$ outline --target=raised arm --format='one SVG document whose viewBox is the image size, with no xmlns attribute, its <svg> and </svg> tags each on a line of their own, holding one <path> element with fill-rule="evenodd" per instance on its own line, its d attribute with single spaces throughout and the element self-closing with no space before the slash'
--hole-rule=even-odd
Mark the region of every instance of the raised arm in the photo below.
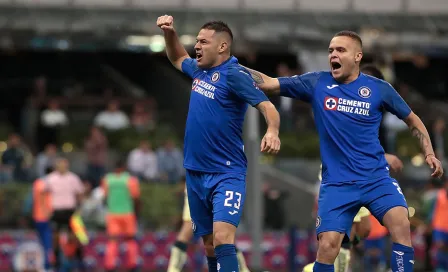
<svg viewBox="0 0 448 272">
<path fill-rule="evenodd" d="M 174 20 L 172 16 L 165 15 L 161 16 L 157 19 L 157 26 L 163 30 L 165 39 L 166 53 L 168 58 L 174 67 L 175 67 L 182 72 L 182 64 L 185 59 L 190 58 L 187 52 L 180 41 L 178 36 L 174 28 Z"/>
<path fill-rule="evenodd" d="M 263 90 L 263 92 L 270 96 L 276 96 L 280 95 L 280 83 L 278 79 L 270 77 L 262 73 L 252 69 L 243 66 L 250 74 L 254 81 L 258 84 L 259 88 Z"/>
</svg>

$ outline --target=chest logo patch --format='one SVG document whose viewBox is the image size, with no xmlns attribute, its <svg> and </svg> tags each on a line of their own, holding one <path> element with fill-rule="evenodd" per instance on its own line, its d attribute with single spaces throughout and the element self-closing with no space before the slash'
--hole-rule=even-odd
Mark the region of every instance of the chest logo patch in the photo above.
<svg viewBox="0 0 448 272">
<path fill-rule="evenodd" d="M 220 78 L 220 74 L 219 72 L 215 72 L 212 74 L 211 81 L 213 82 L 217 82 Z"/>
<path fill-rule="evenodd" d="M 364 98 L 368 98 L 370 97 L 372 92 L 371 91 L 368 87 L 362 86 L 364 87 L 359 88 L 358 93 L 360 97 Z"/>
</svg>

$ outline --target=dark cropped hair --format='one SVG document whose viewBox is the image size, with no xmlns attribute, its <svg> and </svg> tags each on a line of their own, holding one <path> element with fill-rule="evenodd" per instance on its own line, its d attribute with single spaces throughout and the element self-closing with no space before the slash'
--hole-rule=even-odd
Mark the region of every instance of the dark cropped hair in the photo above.
<svg viewBox="0 0 448 272">
<path fill-rule="evenodd" d="M 233 34 L 230 28 L 225 22 L 221 21 L 211 21 L 206 23 L 200 28 L 203 29 L 213 30 L 217 33 L 223 33 L 223 32 L 227 33 L 230 37 L 233 42 Z"/>
</svg>

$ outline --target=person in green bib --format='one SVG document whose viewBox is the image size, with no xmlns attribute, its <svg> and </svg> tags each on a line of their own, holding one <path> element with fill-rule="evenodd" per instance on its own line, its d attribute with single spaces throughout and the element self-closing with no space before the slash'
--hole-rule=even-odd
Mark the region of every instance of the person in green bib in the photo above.
<svg viewBox="0 0 448 272">
<path fill-rule="evenodd" d="M 126 240 L 127 252 L 127 261 L 126 268 L 132 271 L 136 270 L 138 258 L 138 245 L 135 238 L 137 231 L 137 216 L 140 205 L 140 193 L 139 182 L 137 178 L 129 174 L 126 170 L 125 161 L 119 161 L 114 171 L 110 173 L 106 174 L 102 182 L 102 187 L 104 191 L 107 205 L 106 227 L 109 238 L 107 245 L 105 259 L 105 267 L 107 271 L 113 271 L 116 267 L 116 263 L 119 249 L 118 238 L 123 238 Z"/>
</svg>

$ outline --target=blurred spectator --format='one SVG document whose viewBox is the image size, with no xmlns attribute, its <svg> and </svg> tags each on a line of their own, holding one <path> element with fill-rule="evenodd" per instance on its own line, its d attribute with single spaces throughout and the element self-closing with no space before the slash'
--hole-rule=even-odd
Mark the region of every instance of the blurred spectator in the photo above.
<svg viewBox="0 0 448 272">
<path fill-rule="evenodd" d="M 446 126 L 445 120 L 441 117 L 440 117 L 438 118 L 437 118 L 433 125 L 431 139 L 433 140 L 433 144 L 436 155 L 438 159 L 442 161 L 442 163 L 446 163 L 445 152 L 445 145 L 444 134 Z"/>
<path fill-rule="evenodd" d="M 282 119 L 281 124 L 284 128 L 286 131 L 290 131 L 292 129 L 293 125 L 293 113 L 292 109 L 293 101 L 291 98 L 285 97 L 281 96 L 283 97 L 280 97 L 280 105 L 279 109 L 281 116 Z M 280 63 L 277 67 L 277 76 L 280 77 L 289 77 L 293 75 L 293 73 L 291 69 L 284 63 Z"/>
<path fill-rule="evenodd" d="M 127 128 L 130 124 L 129 120 L 127 116 L 124 112 L 119 109 L 119 105 L 118 101 L 112 100 L 108 105 L 107 110 L 101 112 L 95 117 L 94 124 L 97 126 L 113 131 Z"/>
<path fill-rule="evenodd" d="M 136 103 L 138 104 L 135 104 L 131 118 L 132 125 L 139 131 L 150 131 L 154 130 L 155 126 L 155 122 L 154 118 L 153 113 L 145 109 L 145 105 L 141 103 Z"/>
<path fill-rule="evenodd" d="M 36 177 L 42 177 L 46 174 L 46 170 L 50 167 L 54 167 L 55 159 L 56 161 L 57 151 L 57 147 L 53 144 L 47 144 L 44 151 L 40 153 L 37 155 L 35 164 L 36 170 Z"/>
<path fill-rule="evenodd" d="M 59 102 L 56 100 L 51 100 L 48 104 L 47 109 L 43 110 L 40 116 L 40 128 L 38 138 L 39 136 L 39 150 L 41 150 L 48 144 L 54 144 L 59 145 L 58 137 L 61 127 L 68 125 L 69 120 L 65 112 L 62 110 L 60 108 Z"/>
<path fill-rule="evenodd" d="M 158 149 L 157 154 L 157 158 L 159 167 L 159 171 L 161 179 L 170 183 L 173 184 L 180 180 L 184 170 L 183 165 L 183 157 L 182 153 L 179 148 L 175 146 L 174 142 L 171 140 L 167 140 L 164 145 Z"/>
<path fill-rule="evenodd" d="M 399 133 L 408 129 L 407 125 L 400 119 L 393 114 L 389 112 L 386 112 L 383 117 L 384 118 L 383 122 L 385 130 L 386 138 L 386 152 L 391 153 L 395 153 L 396 145 L 396 140 L 398 133 Z"/>
<path fill-rule="evenodd" d="M 85 149 L 87 156 L 88 163 L 87 166 L 87 179 L 91 181 L 94 188 L 98 186 L 101 179 L 105 173 L 106 169 L 106 165 L 108 146 L 108 142 L 106 138 L 100 129 L 96 127 L 92 127 L 89 136 L 86 140 L 85 145 Z"/>
<path fill-rule="evenodd" d="M 131 151 L 128 158 L 128 167 L 131 173 L 141 179 L 146 180 L 153 180 L 158 177 L 158 166 L 157 157 L 155 153 L 152 149 L 151 144 L 146 140 L 140 141 L 140 146 Z"/>
<path fill-rule="evenodd" d="M 279 191 L 280 190 L 272 189 L 270 185 L 266 183 L 263 187 L 264 199 L 264 205 L 265 209 L 264 214 L 264 223 L 267 228 L 273 230 L 282 230 L 285 225 L 285 213 L 283 203 L 284 198 L 285 200 L 285 194 Z"/>
<path fill-rule="evenodd" d="M 34 92 L 35 96 L 38 100 L 42 100 L 46 97 L 47 93 L 47 79 L 45 76 L 41 75 L 42 76 L 37 77 L 34 82 Z"/>
<path fill-rule="evenodd" d="M 81 205 L 80 210 L 80 214 L 87 228 L 91 229 L 94 228 L 99 228 L 105 226 L 106 208 L 104 205 L 104 193 L 103 189 L 99 186 L 95 188 L 93 188 L 90 181 L 84 181 L 84 198 Z"/>
<path fill-rule="evenodd" d="M 7 150 L 2 154 L 2 178 L 3 182 L 12 180 L 19 181 L 28 181 L 28 169 L 30 162 L 29 158 L 32 154 L 27 150 L 26 146 L 21 143 L 21 137 L 17 134 L 11 134 L 9 137 Z"/>
</svg>

